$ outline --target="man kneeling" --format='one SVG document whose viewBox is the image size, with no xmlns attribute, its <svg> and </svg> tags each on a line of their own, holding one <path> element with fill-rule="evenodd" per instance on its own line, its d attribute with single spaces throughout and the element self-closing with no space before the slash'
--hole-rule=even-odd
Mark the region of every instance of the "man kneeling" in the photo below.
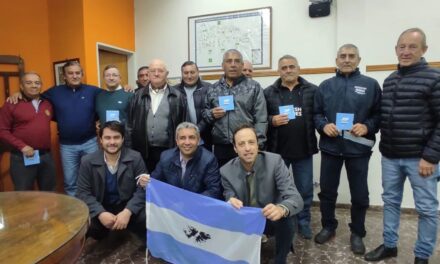
<svg viewBox="0 0 440 264">
<path fill-rule="evenodd" d="M 124 128 L 118 121 L 111 121 L 106 123 L 100 128 L 99 135 L 102 149 L 83 157 L 80 165 L 76 196 L 88 205 L 91 222 L 87 235 L 99 240 L 105 237 L 110 230 L 122 230 L 127 228 L 135 233 L 145 244 L 146 230 L 145 201 L 145 191 L 136 185 L 136 177 L 146 172 L 145 166 L 139 153 L 130 149 L 123 148 L 124 136 Z"/>
<path fill-rule="evenodd" d="M 294 234 L 294 221 L 293 216 L 302 210 L 303 206 L 303 201 L 285 164 L 280 155 L 268 152 L 258 151 L 258 145 L 257 136 L 254 128 L 249 125 L 243 125 L 234 131 L 233 140 L 234 149 L 238 156 L 224 165 L 220 170 L 221 178 L 224 189 L 224 195 L 226 200 L 234 207 L 238 209 L 244 206 L 262 207 L 262 213 L 267 219 L 265 233 L 275 233 L 276 247 L 275 263 L 286 263 L 286 258 L 292 245 L 292 241 Z"/>
</svg>

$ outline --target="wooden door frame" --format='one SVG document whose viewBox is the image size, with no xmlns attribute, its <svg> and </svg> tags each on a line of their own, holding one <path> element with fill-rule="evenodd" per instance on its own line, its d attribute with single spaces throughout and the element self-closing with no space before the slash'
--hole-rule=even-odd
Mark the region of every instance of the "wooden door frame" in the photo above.
<svg viewBox="0 0 440 264">
<path fill-rule="evenodd" d="M 132 51 L 107 44 L 99 42 L 97 42 L 96 47 L 97 72 L 98 76 L 98 77 L 102 74 L 102 70 L 100 68 L 99 54 L 99 50 L 103 50 L 119 54 L 126 55 L 127 57 L 127 62 L 128 82 L 132 87 L 136 87 L 136 78 L 137 80 L 134 55 L 134 51 Z M 99 77 L 98 79 L 98 83 L 99 87 L 102 87 L 103 83 L 102 85 Z"/>
</svg>

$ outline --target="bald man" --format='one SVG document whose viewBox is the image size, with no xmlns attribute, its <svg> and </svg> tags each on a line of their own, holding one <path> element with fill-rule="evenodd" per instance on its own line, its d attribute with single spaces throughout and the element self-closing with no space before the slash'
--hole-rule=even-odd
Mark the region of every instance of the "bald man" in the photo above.
<svg viewBox="0 0 440 264">
<path fill-rule="evenodd" d="M 247 77 L 252 79 L 253 75 L 253 65 L 250 61 L 246 60 L 244 60 L 243 63 L 243 67 L 242 71 L 243 75 Z"/>
<path fill-rule="evenodd" d="M 182 93 L 175 88 L 168 85 L 167 80 L 168 72 L 166 64 L 161 59 L 153 59 L 148 66 L 148 77 L 150 81 L 148 86 L 140 88 L 133 97 L 129 109 L 127 123 L 127 127 L 126 146 L 138 151 L 141 153 L 149 172 L 152 172 L 159 161 L 161 153 L 165 150 L 175 146 L 175 130 L 180 123 L 186 120 L 187 108 L 186 101 Z"/>
</svg>

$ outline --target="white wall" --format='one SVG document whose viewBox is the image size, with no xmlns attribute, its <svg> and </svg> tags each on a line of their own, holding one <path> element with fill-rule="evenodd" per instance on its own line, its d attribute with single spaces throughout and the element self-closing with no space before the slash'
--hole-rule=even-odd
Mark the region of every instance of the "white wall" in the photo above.
<svg viewBox="0 0 440 264">
<path fill-rule="evenodd" d="M 152 58 L 162 58 L 167 62 L 171 77 L 180 77 L 180 66 L 188 57 L 188 40 L 187 17 L 237 10 L 272 6 L 272 69 L 276 69 L 277 59 L 286 53 L 297 57 L 302 68 L 330 67 L 334 65 L 336 49 L 344 43 L 354 43 L 359 47 L 362 59 L 360 66 L 362 72 L 377 79 L 381 83 L 391 72 L 365 72 L 365 65 L 388 64 L 396 63 L 394 48 L 398 36 L 404 29 L 418 26 L 426 31 L 429 49 L 425 56 L 428 61 L 440 61 L 440 20 L 438 16 L 440 1 L 436 0 L 367 0 L 333 0 L 330 16 L 321 18 L 308 18 L 308 0 L 175 0 L 135 0 L 135 9 L 136 63 L 138 67 L 147 64 Z M 369 182 L 371 205 L 382 205 L 381 195 L 382 191 L 380 157 L 376 144 L 370 163 Z M 345 171 L 343 170 L 339 192 L 338 203 L 351 203 Z M 414 207 L 411 190 L 407 183 L 402 207 Z M 303 77 L 316 84 L 333 75 L 331 74 L 322 74 L 318 75 L 304 75 Z M 320 158 L 318 153 L 314 160 L 314 180 L 319 182 L 319 172 Z M 274 82 L 276 77 L 255 78 L 265 87 Z"/>
</svg>

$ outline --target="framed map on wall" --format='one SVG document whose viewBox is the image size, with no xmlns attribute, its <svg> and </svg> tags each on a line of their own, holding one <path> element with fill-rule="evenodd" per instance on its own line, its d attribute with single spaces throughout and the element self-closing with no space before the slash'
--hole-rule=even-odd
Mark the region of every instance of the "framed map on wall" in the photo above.
<svg viewBox="0 0 440 264">
<path fill-rule="evenodd" d="M 195 61 L 201 71 L 220 71 L 224 52 L 230 49 L 238 49 L 242 54 L 244 59 L 250 61 L 254 65 L 254 69 L 271 69 L 271 6 L 262 8 L 220 13 L 198 16 L 188 17 L 188 36 L 189 60 Z"/>
</svg>

